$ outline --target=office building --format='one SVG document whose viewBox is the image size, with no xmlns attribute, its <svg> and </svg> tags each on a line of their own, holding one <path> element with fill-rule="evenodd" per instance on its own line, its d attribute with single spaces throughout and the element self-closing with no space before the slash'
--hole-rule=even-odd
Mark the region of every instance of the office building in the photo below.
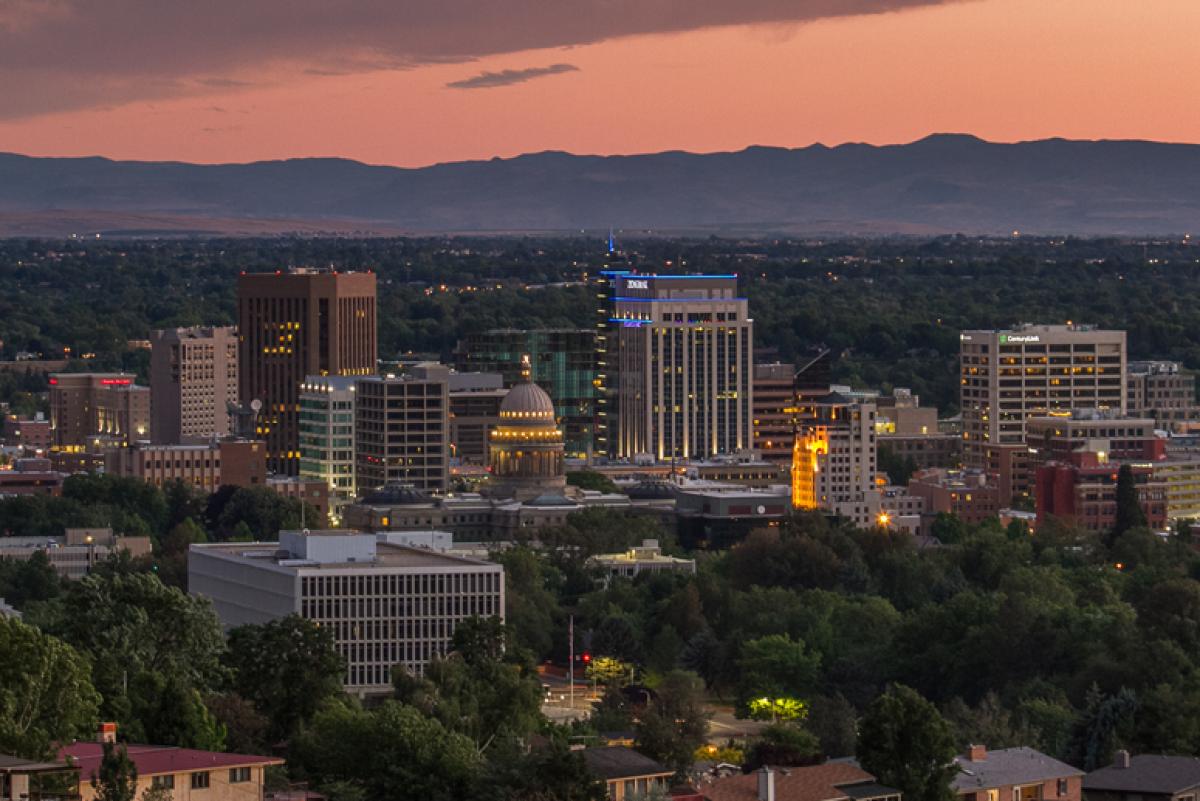
<svg viewBox="0 0 1200 801">
<path fill-rule="evenodd" d="M 152 331 L 151 336 L 150 383 L 151 395 L 151 429 L 153 441 L 158 444 L 186 444 L 202 442 L 230 435 L 228 404 L 238 401 L 238 341 L 233 327 L 192 327 Z"/>
<path fill-rule="evenodd" d="M 62 484 L 69 474 L 53 469 L 51 460 L 41 457 L 28 457 L 15 460 L 10 470 L 0 470 L 0 497 L 27 494 L 57 496 L 62 495 Z"/>
<path fill-rule="evenodd" d="M 335 520 L 340 517 L 340 508 L 357 498 L 354 455 L 355 391 L 356 378 L 343 376 L 307 376 L 299 393 L 300 478 L 322 482 L 327 488 L 329 501 Z"/>
<path fill-rule="evenodd" d="M 53 433 L 50 422 L 40 411 L 31 418 L 21 418 L 14 414 L 7 414 L 3 416 L 2 441 L 4 445 L 22 448 L 29 455 L 38 455 L 46 453 L 53 443 Z"/>
<path fill-rule="evenodd" d="M 534 330 L 499 329 L 468 336 L 459 342 L 455 357 L 458 368 L 463 371 L 479 371 L 502 374 L 504 387 L 512 387 L 522 379 L 522 360 L 528 356 L 532 380 L 548 393 L 554 404 L 555 413 L 563 428 L 565 451 L 570 458 L 586 458 L 595 452 L 593 433 L 598 392 L 595 368 L 597 332 L 590 329 L 556 329 Z"/>
<path fill-rule="evenodd" d="M 238 279 L 238 349 L 239 400 L 243 403 L 261 402 L 255 433 L 267 442 L 269 468 L 290 476 L 299 474 L 299 390 L 307 375 L 364 376 L 375 373 L 377 356 L 376 323 L 376 276 L 369 272 L 341 273 L 327 270 L 296 269 L 268 274 L 244 274 Z"/>
<path fill-rule="evenodd" d="M 1075 409 L 1067 413 L 1027 418 L 1026 437 L 1028 449 L 1036 465 L 1053 460 L 1069 460 L 1071 454 L 1087 450 L 1097 452 L 1104 460 L 1116 463 L 1127 461 L 1157 461 L 1166 457 L 1167 440 L 1156 433 L 1154 419 L 1146 417 L 1123 416 L 1111 410 Z"/>
<path fill-rule="evenodd" d="M 27 561 L 36 553 L 43 553 L 51 566 L 61 578 L 74 580 L 84 577 L 94 565 L 105 561 L 113 552 L 126 551 L 133 559 L 151 555 L 151 542 L 149 537 L 141 536 L 116 537 L 111 528 L 66 528 L 62 536 L 0 537 L 0 559 Z"/>
<path fill-rule="evenodd" d="M 796 414 L 796 437 L 793 449 L 792 480 L 792 502 L 794 507 L 807 510 L 822 510 L 846 517 L 862 528 L 877 525 L 881 498 L 875 483 L 877 465 L 875 424 L 876 408 L 874 403 L 856 401 L 838 393 L 830 393 L 825 396 L 799 399 Z"/>
<path fill-rule="evenodd" d="M 267 475 L 265 446 L 261 441 L 238 440 L 223 440 L 204 444 L 186 445 L 158 445 L 140 441 L 128 447 L 109 448 L 105 452 L 105 472 L 111 475 L 134 478 L 160 487 L 169 482 L 181 481 L 205 493 L 212 493 L 224 485 L 246 487 L 265 484 Z"/>
<path fill-rule="evenodd" d="M 892 395 L 877 397 L 876 433 L 879 449 L 886 449 L 892 456 L 916 469 L 935 467 L 958 467 L 962 460 L 962 438 L 960 434 L 941 432 L 936 408 L 920 406 L 920 398 L 905 388 L 896 388 Z"/>
<path fill-rule="evenodd" d="M 659 460 L 698 459 L 741 451 L 753 446 L 753 325 L 745 298 L 737 297 L 737 275 L 645 275 L 621 274 L 612 276 L 615 287 L 610 317 L 613 327 L 607 347 L 607 365 L 610 377 L 616 375 L 616 456 L 626 458 L 650 456 Z"/>
<path fill-rule="evenodd" d="M 355 482 L 358 493 L 377 489 L 391 483 L 405 483 L 424 491 L 446 492 L 449 475 L 449 369 L 436 363 L 416 366 L 409 374 L 367 377 L 357 381 L 355 391 Z"/>
<path fill-rule="evenodd" d="M 432 658 L 448 652 L 456 624 L 473 616 L 504 618 L 504 572 L 500 565 L 389 543 L 386 536 L 350 531 L 284 531 L 277 543 L 191 545 L 188 562 L 189 591 L 209 599 L 225 628 L 268 622 L 295 613 L 315 622 L 332 634 L 338 651 L 346 660 L 345 689 L 358 694 L 390 692 L 393 666 L 399 665 L 420 676 Z"/>
<path fill-rule="evenodd" d="M 501 388 L 484 389 L 451 390 L 449 399 L 450 409 L 450 432 L 452 455 L 463 465 L 484 466 L 488 464 L 491 433 L 500 422 L 500 407 L 509 390 Z"/>
<path fill-rule="evenodd" d="M 1067 460 L 1046 462 L 1036 469 L 1036 501 L 1037 521 L 1040 526 L 1048 517 L 1055 517 L 1096 532 L 1110 531 L 1116 523 L 1118 464 L 1109 462 L 1105 456 L 1095 451 L 1086 450 L 1073 453 Z M 1162 476 L 1156 476 L 1154 466 L 1147 464 L 1130 464 L 1137 487 L 1138 500 L 1151 530 L 1163 530 L 1169 520 L 1166 482 Z"/>
<path fill-rule="evenodd" d="M 971 330 L 960 333 L 960 374 L 965 464 L 983 469 L 1000 458 L 995 450 L 1019 450 L 1025 446 L 1025 422 L 1028 417 L 1084 407 L 1111 410 L 1126 414 L 1126 335 L 1124 331 L 1104 330 L 1088 325 L 1024 325 L 1008 330 Z"/>
<path fill-rule="evenodd" d="M 794 437 L 792 408 L 794 404 L 795 391 L 794 384 L 796 369 L 795 364 L 775 362 L 766 364 L 756 364 L 754 368 L 753 409 L 753 447 L 766 460 L 783 464 L 790 464 Z"/>
<path fill-rule="evenodd" d="M 134 376 L 122 373 L 58 373 L 49 378 L 50 419 L 54 446 L 61 449 L 76 450 L 94 446 L 99 443 L 126 444 L 150 437 L 150 389 L 134 384 Z"/>
<path fill-rule="evenodd" d="M 1167 430 L 1181 430 L 1188 423 L 1200 419 L 1200 409 L 1196 406 L 1195 375 L 1182 370 L 1180 363 L 1165 361 L 1139 361 L 1128 363 L 1126 372 L 1127 410 L 1130 415 L 1153 418 L 1158 427 Z"/>
<path fill-rule="evenodd" d="M 731 547 L 742 540 L 754 529 L 778 526 L 789 514 L 789 497 L 787 488 L 759 489 L 736 487 L 709 486 L 685 487 L 673 489 L 678 540 L 681 545 L 690 550 L 719 550 Z"/>
<path fill-rule="evenodd" d="M 962 469 L 930 468 L 916 472 L 909 480 L 908 495 L 922 499 L 923 513 L 922 529 L 927 533 L 937 514 L 953 514 L 969 524 L 977 524 L 997 516 L 1002 508 L 1007 505 L 1009 498 L 1000 488 L 993 476 L 981 470 L 968 468 Z"/>
</svg>

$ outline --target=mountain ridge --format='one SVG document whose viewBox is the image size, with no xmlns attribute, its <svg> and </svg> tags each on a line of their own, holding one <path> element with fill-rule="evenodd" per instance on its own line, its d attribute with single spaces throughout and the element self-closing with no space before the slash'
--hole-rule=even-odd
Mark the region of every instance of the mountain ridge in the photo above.
<svg viewBox="0 0 1200 801">
<path fill-rule="evenodd" d="M 97 156 L 55 158 L 0 152 L 0 235 L 36 235 L 39 216 L 46 218 L 46 235 L 60 234 L 63 219 L 101 233 L 109 216 L 140 215 L 171 221 L 163 230 L 228 230 L 230 221 L 253 221 L 252 230 L 285 230 L 290 221 L 303 230 L 378 232 L 488 232 L 565 231 L 613 226 L 664 231 L 855 234 L 938 233 L 1152 234 L 1183 233 L 1200 228 L 1200 145 L 1142 140 L 1072 140 L 1057 138 L 1003 144 L 954 133 L 933 134 L 903 145 L 817 144 L 796 148 L 754 145 L 735 151 L 696 153 L 678 150 L 628 155 L 579 155 L 557 150 L 412 168 L 368 164 L 339 157 L 312 157 L 225 164 L 115 160 Z M 19 215 L 20 231 L 9 223 Z"/>
</svg>

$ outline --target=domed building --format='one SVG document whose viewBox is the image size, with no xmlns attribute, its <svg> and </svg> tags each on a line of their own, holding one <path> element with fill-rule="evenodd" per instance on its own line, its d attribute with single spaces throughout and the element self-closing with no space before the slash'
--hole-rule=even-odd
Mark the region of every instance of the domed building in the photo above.
<svg viewBox="0 0 1200 801">
<path fill-rule="evenodd" d="M 491 432 L 489 454 L 491 477 L 488 494 L 498 498 L 512 498 L 523 502 L 546 496 L 561 496 L 565 488 L 563 431 L 557 425 L 553 403 L 547 393 L 531 381 L 527 367 L 523 372 L 526 378 L 511 389 L 500 405 L 499 423 Z"/>
</svg>

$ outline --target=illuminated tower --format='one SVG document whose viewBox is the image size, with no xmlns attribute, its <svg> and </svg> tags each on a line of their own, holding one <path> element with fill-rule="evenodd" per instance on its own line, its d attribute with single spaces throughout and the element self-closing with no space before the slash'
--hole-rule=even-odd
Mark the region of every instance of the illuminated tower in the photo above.
<svg viewBox="0 0 1200 801">
<path fill-rule="evenodd" d="M 595 288 L 596 304 L 595 370 L 593 382 L 596 390 L 592 441 L 595 455 L 603 457 L 614 457 L 618 455 L 615 440 L 617 421 L 616 395 L 619 377 L 615 369 L 615 326 L 612 320 L 618 278 L 631 274 L 630 269 L 621 269 L 627 262 L 624 255 L 618 250 L 610 228 L 605 267 L 592 282 Z"/>
</svg>

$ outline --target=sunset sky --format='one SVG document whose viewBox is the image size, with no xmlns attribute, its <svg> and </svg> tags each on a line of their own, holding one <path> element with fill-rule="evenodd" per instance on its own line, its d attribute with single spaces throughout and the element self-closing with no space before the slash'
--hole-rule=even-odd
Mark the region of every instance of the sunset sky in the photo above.
<svg viewBox="0 0 1200 801">
<path fill-rule="evenodd" d="M 1200 69 L 1200 0 L 440 0 L 0 0 L 0 151 L 42 155 L 102 155 L 116 158 L 224 162 L 307 156 L 341 156 L 373 163 L 413 166 L 552 149 L 583 153 L 737 150 L 755 143 L 793 147 L 847 142 L 900 143 L 936 132 L 968 132 L 997 142 L 1050 137 L 1200 141 L 1200 108 L 1193 86 Z"/>
</svg>

